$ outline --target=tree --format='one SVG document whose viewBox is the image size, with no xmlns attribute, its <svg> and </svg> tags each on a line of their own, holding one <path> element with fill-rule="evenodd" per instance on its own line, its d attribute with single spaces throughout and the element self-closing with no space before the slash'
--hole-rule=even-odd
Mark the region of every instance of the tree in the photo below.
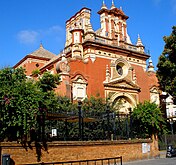
<svg viewBox="0 0 176 165">
<path fill-rule="evenodd" d="M 108 129 L 110 129 L 111 128 L 107 128 L 107 119 L 108 118 L 104 119 L 106 114 L 106 104 L 105 100 L 99 97 L 93 97 L 93 96 L 88 99 L 85 99 L 83 102 L 82 108 L 84 117 L 88 117 L 93 118 L 93 121 L 92 121 L 85 123 L 84 124 L 84 138 L 88 140 L 102 140 L 108 137 L 105 136 L 109 136 L 104 132 L 107 131 L 108 133 Z M 106 124 L 105 122 L 106 120 Z"/>
<path fill-rule="evenodd" d="M 51 72 L 44 72 L 42 76 L 40 77 L 38 82 L 37 83 L 38 85 L 43 91 L 44 92 L 52 91 L 55 87 L 56 88 L 59 83 L 60 79 L 59 75 L 58 74 L 54 74 L 56 75 L 49 73 Z"/>
<path fill-rule="evenodd" d="M 9 137 L 7 138 L 10 139 L 15 135 L 13 134 L 17 134 L 17 136 L 21 136 L 29 131 L 32 126 L 36 124 L 35 116 L 37 115 L 38 111 L 38 101 L 40 98 L 40 94 L 38 90 L 32 81 L 27 79 L 22 68 L 15 69 L 9 68 L 5 68 L 1 70 L 0 71 L 0 89 L 1 111 L 0 110 L 1 117 L 1 122 L 2 126 L 0 132 L 0 137 L 3 138 Z"/>
<path fill-rule="evenodd" d="M 165 124 L 164 119 L 161 112 L 159 107 L 154 103 L 150 103 L 149 101 L 145 101 L 144 103 L 139 103 L 134 109 L 132 113 L 133 125 L 133 135 L 135 135 L 139 137 L 150 137 L 154 134 L 156 135 L 160 132 L 165 132 Z"/>
<path fill-rule="evenodd" d="M 54 75 L 47 73 L 38 81 L 34 81 L 33 79 L 27 79 L 24 69 L 20 68 L 15 69 L 11 68 L 5 68 L 0 70 L 0 127 L 1 125 L 0 134 L 1 140 L 8 138 L 8 140 L 17 140 L 13 137 L 19 137 L 21 138 L 28 134 L 32 128 L 36 129 L 38 116 L 41 116 L 41 112 L 44 116 L 46 111 L 51 111 L 57 107 L 57 98 L 55 94 L 52 90 L 56 85 L 56 77 Z M 48 75 L 48 80 L 47 78 Z"/>
<path fill-rule="evenodd" d="M 159 61 L 157 65 L 158 69 L 157 72 L 157 76 L 160 86 L 161 90 L 166 92 L 170 94 L 173 98 L 174 99 L 174 103 L 176 103 L 176 26 L 173 26 L 171 35 L 169 36 L 164 36 L 164 39 L 163 37 L 165 44 L 164 49 L 162 53 L 159 58 Z"/>
</svg>

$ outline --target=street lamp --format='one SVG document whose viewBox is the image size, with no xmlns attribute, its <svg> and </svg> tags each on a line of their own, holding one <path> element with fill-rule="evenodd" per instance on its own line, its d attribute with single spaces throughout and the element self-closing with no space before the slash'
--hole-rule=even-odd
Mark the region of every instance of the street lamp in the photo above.
<svg viewBox="0 0 176 165">
<path fill-rule="evenodd" d="M 83 116 L 81 106 L 82 108 L 82 103 L 79 99 L 78 101 L 78 110 L 79 124 L 79 140 L 83 140 Z"/>
<path fill-rule="evenodd" d="M 131 106 L 129 109 L 128 107 L 130 118 L 130 123 L 129 134 L 129 138 L 132 138 L 132 111 Z"/>
<path fill-rule="evenodd" d="M 107 120 L 108 134 L 108 138 L 110 141 L 110 107 L 108 103 L 107 102 L 106 109 L 107 116 Z"/>
<path fill-rule="evenodd" d="M 174 120 L 173 122 L 173 118 L 172 116 L 169 120 L 169 122 L 171 126 L 171 130 L 172 136 L 174 134 L 173 130 L 173 126 Z"/>
</svg>

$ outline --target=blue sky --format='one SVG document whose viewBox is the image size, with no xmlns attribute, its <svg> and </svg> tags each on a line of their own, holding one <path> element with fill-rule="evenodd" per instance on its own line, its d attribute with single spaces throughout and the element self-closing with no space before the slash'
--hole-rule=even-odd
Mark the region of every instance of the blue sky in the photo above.
<svg viewBox="0 0 176 165">
<path fill-rule="evenodd" d="M 94 30 L 96 30 L 100 27 L 98 11 L 100 10 L 103 0 L 33 0 L 0 0 L 0 67 L 13 66 L 26 55 L 38 49 L 41 42 L 46 49 L 56 54 L 58 54 L 63 49 L 65 41 L 65 22 L 73 15 L 83 7 L 89 7 L 92 11 L 91 18 L 91 22 Z M 163 36 L 169 36 L 172 30 L 172 26 L 176 25 L 176 0 L 114 0 L 115 6 L 119 8 L 121 6 L 125 14 L 129 16 L 129 19 L 127 20 L 128 32 L 131 38 L 131 40 L 135 45 L 138 34 L 139 34 L 145 47 L 149 50 L 155 67 L 157 64 L 159 55 L 162 53 L 164 45 Z M 112 0 L 104 0 L 109 9 L 111 6 Z"/>
</svg>

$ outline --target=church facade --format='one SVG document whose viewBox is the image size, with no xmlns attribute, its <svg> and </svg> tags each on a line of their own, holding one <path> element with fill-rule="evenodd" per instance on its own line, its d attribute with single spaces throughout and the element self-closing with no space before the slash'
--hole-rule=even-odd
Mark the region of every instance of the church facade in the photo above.
<svg viewBox="0 0 176 165">
<path fill-rule="evenodd" d="M 56 92 L 60 95 L 69 97 L 72 101 L 81 100 L 91 96 L 99 96 L 107 99 L 114 105 L 118 105 L 122 103 L 120 109 L 121 113 L 129 113 L 129 109 L 135 107 L 140 102 L 147 100 L 159 104 L 159 92 L 158 83 L 152 62 L 149 55 L 145 52 L 145 48 L 139 35 L 136 44 L 132 44 L 127 31 L 127 20 L 129 17 L 119 8 L 116 7 L 112 1 L 112 5 L 109 10 L 104 3 L 98 13 L 100 16 L 100 29 L 94 31 L 90 22 L 91 16 L 91 9 L 87 8 L 83 8 L 66 21 L 66 40 L 64 50 L 61 54 L 56 55 L 46 50 L 41 44 L 39 49 L 27 55 L 13 67 L 15 68 L 20 67 L 26 68 L 26 76 L 32 77 L 32 71 L 38 69 L 39 69 L 41 74 L 46 71 L 60 75 L 61 81 L 56 90 Z M 147 65 L 147 60 L 150 63 Z"/>
</svg>

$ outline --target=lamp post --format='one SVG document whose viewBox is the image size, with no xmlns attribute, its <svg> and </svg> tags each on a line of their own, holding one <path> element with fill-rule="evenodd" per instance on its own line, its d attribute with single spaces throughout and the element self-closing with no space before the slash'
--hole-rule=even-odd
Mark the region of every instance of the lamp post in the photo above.
<svg viewBox="0 0 176 165">
<path fill-rule="evenodd" d="M 83 116 L 81 106 L 82 108 L 82 103 L 79 99 L 78 104 L 78 110 L 79 124 L 79 140 L 83 140 Z"/>
<path fill-rule="evenodd" d="M 170 126 L 171 126 L 171 130 L 172 136 L 174 134 L 173 127 L 173 118 L 172 116 L 169 120 Z"/>
<path fill-rule="evenodd" d="M 128 140 L 129 138 L 129 130 L 130 132 L 129 128 L 128 117 L 128 112 L 126 115 L 126 136 Z"/>
<path fill-rule="evenodd" d="M 127 109 L 129 110 L 130 120 L 129 133 L 129 138 L 132 138 L 132 112 L 131 108 Z"/>
<path fill-rule="evenodd" d="M 107 102 L 106 110 L 107 116 L 107 120 L 108 134 L 108 140 L 110 140 L 110 107 L 108 103 Z"/>
</svg>

